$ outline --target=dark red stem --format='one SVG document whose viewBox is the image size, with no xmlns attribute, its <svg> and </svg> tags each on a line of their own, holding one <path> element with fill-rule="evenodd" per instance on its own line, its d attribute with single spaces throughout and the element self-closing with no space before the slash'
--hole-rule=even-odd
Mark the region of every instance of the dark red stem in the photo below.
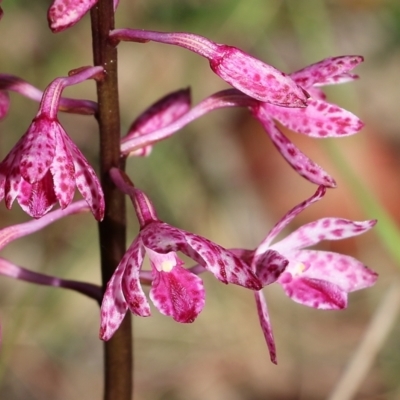
<svg viewBox="0 0 400 400">
<path fill-rule="evenodd" d="M 109 31 L 114 28 L 114 19 L 113 0 L 99 0 L 96 6 L 91 9 L 91 16 L 93 43 L 94 65 L 102 65 L 105 70 L 105 79 L 97 83 L 98 105 L 98 112 L 97 116 L 100 133 L 100 158 L 101 180 L 105 198 L 106 207 L 104 220 L 99 225 L 99 232 L 103 289 L 109 280 L 125 251 L 126 227 L 124 194 L 117 189 L 109 177 L 109 170 L 113 167 L 123 168 L 120 156 L 120 123 L 117 72 L 117 49 L 109 43 L 108 38 Z M 132 396 L 132 339 L 130 314 L 128 313 L 120 327 L 111 340 L 104 343 L 105 381 L 104 400 L 130 400 Z"/>
</svg>

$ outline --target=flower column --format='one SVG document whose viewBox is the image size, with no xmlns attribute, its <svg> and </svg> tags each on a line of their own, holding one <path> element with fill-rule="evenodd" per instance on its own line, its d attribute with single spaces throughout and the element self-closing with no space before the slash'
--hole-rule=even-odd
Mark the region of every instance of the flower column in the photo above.
<svg viewBox="0 0 400 400">
<path fill-rule="evenodd" d="M 125 201 L 123 193 L 117 190 L 107 174 L 111 167 L 118 167 L 122 168 L 119 149 L 120 135 L 120 124 L 118 90 L 117 73 L 117 49 L 108 42 L 109 31 L 114 28 L 114 9 L 113 0 L 99 0 L 97 5 L 91 9 L 91 17 L 93 44 L 94 64 L 103 66 L 106 74 L 105 79 L 97 85 L 98 101 L 98 119 L 100 134 L 100 155 L 101 181 L 105 197 L 106 207 L 104 220 L 99 225 L 102 278 L 103 286 L 109 281 L 115 269 L 125 252 L 126 227 L 125 214 Z M 109 400 L 130 400 L 132 391 L 132 344 L 130 315 L 127 314 L 119 330 L 109 342 L 105 342 L 105 384 L 104 399 Z"/>
</svg>

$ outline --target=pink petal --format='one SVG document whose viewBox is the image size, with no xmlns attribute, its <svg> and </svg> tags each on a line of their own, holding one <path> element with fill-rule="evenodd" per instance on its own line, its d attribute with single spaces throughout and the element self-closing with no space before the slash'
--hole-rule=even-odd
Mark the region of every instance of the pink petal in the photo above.
<svg viewBox="0 0 400 400">
<path fill-rule="evenodd" d="M 9 104 L 10 102 L 8 92 L 0 90 L 0 120 L 1 120 L 7 115 L 9 108 Z"/>
<path fill-rule="evenodd" d="M 51 120 L 42 115 L 33 120 L 27 132 L 23 137 L 23 141 L 21 150 L 20 169 L 21 176 L 29 183 L 40 181 L 47 172 L 52 162 L 55 155 L 55 150 L 56 142 L 55 138 L 60 129 L 60 125 L 57 121 Z"/>
<path fill-rule="evenodd" d="M 260 323 L 267 345 L 270 354 L 270 358 L 272 363 L 277 364 L 276 348 L 274 339 L 270 320 L 266 301 L 264 296 L 261 291 L 255 291 L 254 294 Z"/>
<path fill-rule="evenodd" d="M 262 287 L 261 283 L 249 266 L 229 251 L 205 238 L 173 227 L 162 222 L 147 225 L 141 232 L 144 246 L 153 250 L 159 253 L 167 253 L 171 251 L 180 251 L 188 256 L 206 268 L 216 276 L 216 278 L 225 283 L 232 283 L 246 287 L 254 290 L 258 290 Z"/>
<path fill-rule="evenodd" d="M 320 186 L 312 196 L 293 208 L 282 218 L 278 221 L 258 247 L 255 251 L 257 257 L 267 251 L 271 248 L 270 244 L 275 237 L 299 214 L 308 207 L 315 202 L 320 200 L 324 196 L 326 192 L 326 188 L 324 186 Z"/>
<path fill-rule="evenodd" d="M 270 247 L 283 254 L 301 248 L 307 247 L 318 243 L 323 240 L 338 240 L 359 235 L 368 231 L 376 224 L 376 220 L 358 221 L 353 221 L 345 219 L 335 218 L 323 218 L 302 226 L 279 242 Z"/>
<path fill-rule="evenodd" d="M 98 0 L 54 0 L 48 11 L 48 20 L 50 28 L 53 32 L 60 32 L 74 25 L 96 4 Z M 115 6 L 115 0 L 114 1 L 114 8 Z"/>
<path fill-rule="evenodd" d="M 323 85 L 337 83 L 341 83 L 350 80 L 356 76 L 347 73 L 363 61 L 363 56 L 340 56 L 338 57 L 328 58 L 304 68 L 291 74 L 291 78 L 300 86 L 307 90 L 310 87 L 314 85 Z"/>
<path fill-rule="evenodd" d="M 150 293 L 150 297 L 154 304 L 161 313 L 171 317 L 178 322 L 185 323 L 190 323 L 194 321 L 202 310 L 205 302 L 205 293 L 202 281 L 199 277 L 185 269 L 181 266 L 182 262 L 177 258 L 175 253 L 159 254 L 150 249 L 146 249 L 152 264 L 152 273 L 153 277 L 152 286 Z"/>
<path fill-rule="evenodd" d="M 297 274 L 308 278 L 327 281 L 336 285 L 346 292 L 350 292 L 363 289 L 374 285 L 377 279 L 378 275 L 367 267 L 362 263 L 354 258 L 346 255 L 330 252 L 311 250 L 299 250 L 287 255 L 290 262 L 285 272 L 290 272 L 293 276 Z M 279 278 L 279 284 L 286 280 L 282 273 L 282 278 Z"/>
<path fill-rule="evenodd" d="M 60 205 L 64 209 L 72 202 L 75 190 L 75 171 L 72 157 L 66 144 L 63 139 L 64 134 L 60 134 L 56 135 L 56 142 L 55 155 L 50 170 L 53 177 L 54 185 L 54 191 Z"/>
<path fill-rule="evenodd" d="M 43 117 L 39 117 L 33 121 L 29 130 L 18 142 L 0 165 L 0 200 L 5 196 L 6 206 L 10 209 L 16 197 L 19 203 L 24 211 L 35 218 L 39 218 L 49 211 L 58 200 L 54 191 L 54 184 L 52 175 L 50 174 L 49 167 L 53 161 L 55 153 L 55 138 L 60 130 L 59 124 L 55 121 L 48 120 Z"/>
<path fill-rule="evenodd" d="M 347 308 L 347 292 L 342 289 L 338 286 L 332 283 L 322 280 L 305 277 L 295 277 L 290 281 L 283 283 L 280 282 L 287 296 L 296 302 L 309 307 L 326 310 Z"/>
<path fill-rule="evenodd" d="M 23 136 L 13 148 L 6 157 L 0 164 L 0 200 L 2 200 L 6 195 L 9 199 L 9 203 L 10 207 L 18 194 L 19 186 L 21 178 L 19 167 L 19 163 L 21 155 L 21 150 L 23 147 Z"/>
<path fill-rule="evenodd" d="M 216 276 L 216 278 L 225 283 L 231 283 L 245 287 L 254 290 L 261 290 L 262 284 L 249 265 L 238 258 L 229 251 L 205 238 L 187 233 L 186 232 L 185 237 L 188 247 L 182 248 L 182 252 L 201 264 Z M 194 253 L 197 253 L 197 258 L 194 257 Z"/>
<path fill-rule="evenodd" d="M 73 159 L 75 171 L 75 179 L 76 185 L 83 198 L 87 201 L 95 218 L 100 221 L 103 219 L 105 207 L 104 196 L 100 183 L 95 172 L 78 148 L 72 141 L 64 131 L 63 138 L 66 147 L 67 145 Z"/>
<path fill-rule="evenodd" d="M 52 177 L 49 171 L 40 181 L 31 184 L 21 179 L 17 196 L 17 200 L 23 210 L 29 215 L 35 218 L 40 218 L 48 212 L 57 201 L 54 191 L 54 185 Z M 11 206 L 8 201 L 8 196 L 6 202 L 7 207 Z"/>
<path fill-rule="evenodd" d="M 125 300 L 122 290 L 121 283 L 128 257 L 126 253 L 125 255 L 117 267 L 107 285 L 101 306 L 101 316 L 100 339 L 107 341 L 111 338 L 120 325 L 128 309 L 128 306 Z"/>
<path fill-rule="evenodd" d="M 307 97 L 301 88 L 296 85 L 287 75 L 271 66 L 264 63 L 258 59 L 254 58 L 237 48 L 225 45 L 218 45 L 220 56 L 210 59 L 210 65 L 213 71 L 224 80 L 247 95 L 260 101 L 290 107 L 304 107 Z"/>
<path fill-rule="evenodd" d="M 321 138 L 330 137 L 342 137 L 356 133 L 362 129 L 364 125 L 354 114 L 335 105 L 320 100 L 312 99 L 308 99 L 308 107 L 301 109 L 279 107 L 274 105 L 266 104 L 264 106 L 269 114 L 285 126 L 293 131 L 307 135 L 311 137 Z"/>
<path fill-rule="evenodd" d="M 273 250 L 268 250 L 255 259 L 253 264 L 256 272 L 256 274 L 261 281 L 264 286 L 268 285 L 276 281 L 285 269 L 289 262 L 287 259 L 277 252 Z"/>
<path fill-rule="evenodd" d="M 178 119 L 190 109 L 190 89 L 184 89 L 172 93 L 159 100 L 151 106 L 132 123 L 127 134 L 124 138 L 126 140 L 154 132 L 169 125 Z M 145 156 L 149 155 L 153 147 L 150 145 L 134 151 L 129 155 Z"/>
<path fill-rule="evenodd" d="M 333 178 L 326 173 L 321 167 L 310 159 L 303 153 L 290 141 L 283 134 L 268 115 L 260 110 L 263 108 L 260 108 L 256 115 L 257 119 L 263 124 L 264 128 L 275 146 L 281 154 L 294 170 L 309 181 L 318 185 L 323 185 L 327 187 L 335 187 L 336 183 Z"/>
<path fill-rule="evenodd" d="M 129 308 L 132 313 L 143 317 L 150 316 L 150 307 L 141 286 L 139 272 L 143 262 L 144 250 L 139 236 L 131 245 L 124 256 L 121 262 L 124 264 L 124 270 L 121 285 L 124 296 Z"/>
</svg>

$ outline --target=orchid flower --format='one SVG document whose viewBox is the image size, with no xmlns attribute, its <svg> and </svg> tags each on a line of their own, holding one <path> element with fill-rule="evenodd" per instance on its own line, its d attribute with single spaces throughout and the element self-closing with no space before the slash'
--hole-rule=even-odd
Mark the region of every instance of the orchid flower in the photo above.
<svg viewBox="0 0 400 400">
<path fill-rule="evenodd" d="M 282 155 L 297 172 L 308 180 L 316 184 L 335 188 L 336 183 L 322 168 L 311 160 L 296 147 L 281 131 L 275 123 L 274 119 L 293 131 L 317 138 L 336 137 L 344 137 L 360 131 L 363 127 L 363 123 L 354 115 L 350 112 L 327 102 L 323 93 L 317 88 L 318 86 L 348 82 L 359 77 L 348 72 L 364 60 L 361 56 L 342 56 L 340 57 L 328 58 L 290 74 L 292 79 L 311 94 L 311 98 L 307 102 L 307 107 L 303 109 L 286 109 L 265 103 L 259 103 L 259 107 L 253 107 L 252 111 L 255 117 L 261 122 L 274 144 Z"/>
<path fill-rule="evenodd" d="M 159 220 L 157 216 L 153 205 L 144 193 L 132 185 L 122 171 L 112 167 L 110 174 L 114 182 L 119 189 L 130 196 L 134 206 L 140 227 L 140 232 L 129 248 L 119 264 L 107 285 L 101 308 L 101 318 L 100 339 L 109 340 L 118 328 L 128 309 L 134 314 L 145 317 L 150 315 L 150 307 L 140 283 L 140 273 L 145 253 L 150 258 L 152 280 L 150 294 L 150 298 L 158 310 L 163 314 L 171 317 L 178 322 L 185 323 L 193 322 L 203 308 L 205 300 L 205 293 L 203 284 L 200 278 L 183 267 L 183 263 L 178 257 L 177 252 L 180 251 L 214 274 L 216 278 L 224 283 L 233 283 L 254 290 L 259 290 L 262 286 L 261 282 L 255 275 L 248 264 L 236 257 L 229 251 L 205 238 L 171 226 Z"/>
<path fill-rule="evenodd" d="M 275 251 L 288 260 L 288 265 L 280 272 L 276 282 L 282 286 L 287 296 L 296 302 L 314 308 L 326 310 L 334 310 L 346 308 L 348 293 L 372 286 L 377 281 L 377 274 L 354 258 L 349 256 L 332 252 L 315 250 L 305 250 L 305 248 L 316 244 L 324 240 L 339 240 L 359 235 L 368 231 L 376 224 L 376 220 L 368 220 L 359 222 L 340 218 L 323 218 L 302 226 L 281 241 L 271 244 L 274 238 L 301 212 L 313 203 L 321 199 L 327 190 L 321 185 L 314 195 L 291 210 L 277 223 L 258 247 L 253 251 L 236 249 L 230 251 L 251 263 L 253 269 L 259 276 L 264 269 L 270 270 L 272 265 L 264 263 L 265 254 L 271 250 Z M 266 301 L 261 290 L 254 293 L 261 326 L 270 352 L 271 361 L 276 363 L 276 351 Z"/>
<path fill-rule="evenodd" d="M 86 13 L 94 6 L 97 4 L 98 0 L 54 0 L 48 11 L 48 21 L 50 29 L 55 33 L 60 32 L 74 25 L 81 20 Z M 114 12 L 119 4 L 119 0 L 114 0 L 113 4 L 114 6 Z"/>
<path fill-rule="evenodd" d="M 126 29 L 116 29 L 110 32 L 110 38 L 113 42 L 126 41 L 145 42 L 152 41 L 179 46 L 191 51 L 208 59 L 212 70 L 221 78 L 234 87 L 251 97 L 260 101 L 287 107 L 304 107 L 308 96 L 289 76 L 273 67 L 255 58 L 235 47 L 216 43 L 204 37 L 195 34 L 178 32 L 168 33 L 144 30 Z"/>
<path fill-rule="evenodd" d="M 16 279 L 41 285 L 70 289 L 86 295 L 98 301 L 101 301 L 101 289 L 98 285 L 70 280 L 63 279 L 32 271 L 16 265 L 5 259 L 0 257 L 0 275 L 10 277 Z M 0 229 L 0 250 L 4 248 L 9 243 L 21 237 L 31 234 L 60 219 L 69 215 L 85 212 L 90 210 L 85 201 L 81 200 L 70 205 L 67 209 L 63 210 L 59 209 L 51 212 L 39 219 L 34 220 Z"/>
<path fill-rule="evenodd" d="M 362 122 L 350 112 L 325 101 L 322 92 L 315 87 L 322 84 L 343 83 L 358 77 L 348 72 L 363 60 L 361 56 L 343 56 L 334 58 L 329 58 L 291 74 L 292 78 L 300 84 L 306 85 L 306 89 L 315 97 L 308 100 L 309 105 L 305 108 L 295 108 L 281 107 L 267 103 L 258 101 L 234 89 L 225 90 L 214 94 L 204 100 L 181 117 L 163 128 L 150 132 L 134 136 L 130 135 L 121 140 L 121 152 L 126 155 L 131 154 L 136 154 L 145 146 L 151 145 L 170 136 L 192 121 L 216 109 L 228 107 L 247 107 L 260 122 L 278 150 L 290 165 L 302 176 L 314 184 L 330 187 L 336 187 L 334 179 L 319 166 L 298 149 L 281 131 L 274 122 L 274 118 L 289 128 L 312 137 L 341 137 L 353 134 L 359 131 L 363 126 Z"/>
<path fill-rule="evenodd" d="M 58 200 L 61 208 L 67 207 L 72 201 L 76 186 L 90 207 L 93 214 L 97 220 L 102 220 L 104 213 L 104 197 L 100 183 L 94 171 L 75 144 L 71 140 L 57 119 L 57 112 L 62 91 L 66 86 L 75 84 L 91 78 L 96 78 L 103 71 L 102 67 L 88 67 L 75 72 L 72 76 L 55 79 L 46 89 L 37 114 L 29 128 L 6 157 L 0 164 L 0 200 L 5 199 L 7 208 L 11 208 L 13 201 L 16 199 L 24 211 L 35 218 L 39 218 L 48 212 Z"/>
<path fill-rule="evenodd" d="M 13 91 L 33 100 L 37 102 L 41 102 L 43 96 L 43 92 L 24 80 L 16 76 L 8 74 L 0 74 L 0 118 L 6 114 L 2 112 L 2 102 L 6 102 L 1 97 L 7 95 L 7 91 Z M 59 101 L 58 110 L 63 112 L 86 115 L 94 115 L 97 111 L 97 103 L 89 100 L 65 98 L 61 97 Z M 7 110 L 8 108 L 8 99 L 7 101 Z"/>
</svg>

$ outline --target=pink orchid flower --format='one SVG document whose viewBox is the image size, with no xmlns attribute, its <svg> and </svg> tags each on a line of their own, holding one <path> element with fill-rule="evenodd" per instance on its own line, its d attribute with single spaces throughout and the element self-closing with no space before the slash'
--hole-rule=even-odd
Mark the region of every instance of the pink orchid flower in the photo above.
<svg viewBox="0 0 400 400">
<path fill-rule="evenodd" d="M 368 231 L 376 224 L 376 220 L 359 221 L 352 221 L 340 218 L 324 218 L 302 226 L 286 237 L 278 242 L 271 244 L 273 240 L 299 213 L 324 196 L 326 189 L 321 185 L 314 195 L 291 210 L 278 222 L 263 241 L 252 254 L 247 250 L 231 250 L 237 255 L 251 262 L 253 270 L 260 274 L 266 267 L 269 271 L 272 266 L 264 264 L 265 254 L 273 250 L 289 261 L 287 265 L 278 276 L 277 281 L 283 288 L 286 294 L 294 301 L 307 306 L 324 310 L 334 310 L 346 308 L 348 293 L 372 286 L 377 281 L 377 274 L 352 257 L 334 252 L 304 249 L 325 240 L 339 240 L 359 235 Z M 254 292 L 260 322 L 270 353 L 271 361 L 276 363 L 276 350 L 265 297 L 261 291 Z"/>
<path fill-rule="evenodd" d="M 225 90 L 214 94 L 204 100 L 178 119 L 158 130 L 134 136 L 130 135 L 121 140 L 121 153 L 135 155 L 143 147 L 152 145 L 171 136 L 190 122 L 216 109 L 228 107 L 247 107 L 251 112 L 262 124 L 266 132 L 278 150 L 293 169 L 306 179 L 315 184 L 330 187 L 336 187 L 334 179 L 317 164 L 300 151 L 279 129 L 274 120 L 278 121 L 287 127 L 314 138 L 341 137 L 357 133 L 363 127 L 363 123 L 352 113 L 324 100 L 324 94 L 316 87 L 320 85 L 345 82 L 358 78 L 348 72 L 363 60 L 361 56 L 341 56 L 343 57 L 328 58 L 294 73 L 290 75 L 299 85 L 303 85 L 314 96 L 307 101 L 309 105 L 305 108 L 289 108 L 258 101 L 234 89 Z"/>
<path fill-rule="evenodd" d="M 140 232 L 127 251 L 107 285 L 101 308 L 101 318 L 100 339 L 109 340 L 118 328 L 128 309 L 135 315 L 144 316 L 150 316 L 150 307 L 140 283 L 140 273 L 145 253 L 150 259 L 152 280 L 150 292 L 150 297 L 157 309 L 163 314 L 171 317 L 178 322 L 187 323 L 193 322 L 203 308 L 205 300 L 205 292 L 201 279 L 193 273 L 182 267 L 183 263 L 177 256 L 177 251 L 181 252 L 194 260 L 224 283 L 234 283 L 253 290 L 259 290 L 262 286 L 260 281 L 255 275 L 248 264 L 242 261 L 227 250 L 205 238 L 171 226 L 157 218 L 154 207 L 144 193 L 134 187 L 123 173 L 117 169 L 113 168 L 110 174 L 117 187 L 131 197 L 140 225 Z"/>
<path fill-rule="evenodd" d="M 65 86 L 72 85 L 97 76 L 103 72 L 102 67 L 87 67 L 68 77 L 55 79 L 48 87 L 45 92 L 38 112 L 29 128 L 6 157 L 0 164 L 0 200 L 5 199 L 7 208 L 11 208 L 13 202 L 16 198 L 22 209 L 34 218 L 39 218 L 48 212 L 57 201 L 63 209 L 72 202 L 76 186 L 90 207 L 93 214 L 97 220 L 102 220 L 104 213 L 104 196 L 100 184 L 94 171 L 75 144 L 71 140 L 57 119 L 57 113 L 61 93 Z"/>
<path fill-rule="evenodd" d="M 364 60 L 361 56 L 341 56 L 325 59 L 289 75 L 296 83 L 311 94 L 311 98 L 308 99 L 306 108 L 300 109 L 278 107 L 272 104 L 260 103 L 258 107 L 252 107 L 253 114 L 263 125 L 274 144 L 282 155 L 297 172 L 308 180 L 316 184 L 335 188 L 336 183 L 322 168 L 311 160 L 296 147 L 281 131 L 274 121 L 276 120 L 286 127 L 294 131 L 315 138 L 342 137 L 350 135 L 360 131 L 364 125 L 357 117 L 350 112 L 330 103 L 325 100 L 325 95 L 316 87 L 347 82 L 359 77 L 348 72 Z"/>
<path fill-rule="evenodd" d="M 146 42 L 152 41 L 179 46 L 194 52 L 208 59 L 212 70 L 221 78 L 234 87 L 251 97 L 260 101 L 287 107 L 304 107 L 308 96 L 289 76 L 273 67 L 255 58 L 235 47 L 216 43 L 204 37 L 189 33 L 180 32 L 166 33 L 153 31 L 129 29 L 116 29 L 110 32 L 110 39 L 115 42 L 122 41 Z"/>
</svg>

